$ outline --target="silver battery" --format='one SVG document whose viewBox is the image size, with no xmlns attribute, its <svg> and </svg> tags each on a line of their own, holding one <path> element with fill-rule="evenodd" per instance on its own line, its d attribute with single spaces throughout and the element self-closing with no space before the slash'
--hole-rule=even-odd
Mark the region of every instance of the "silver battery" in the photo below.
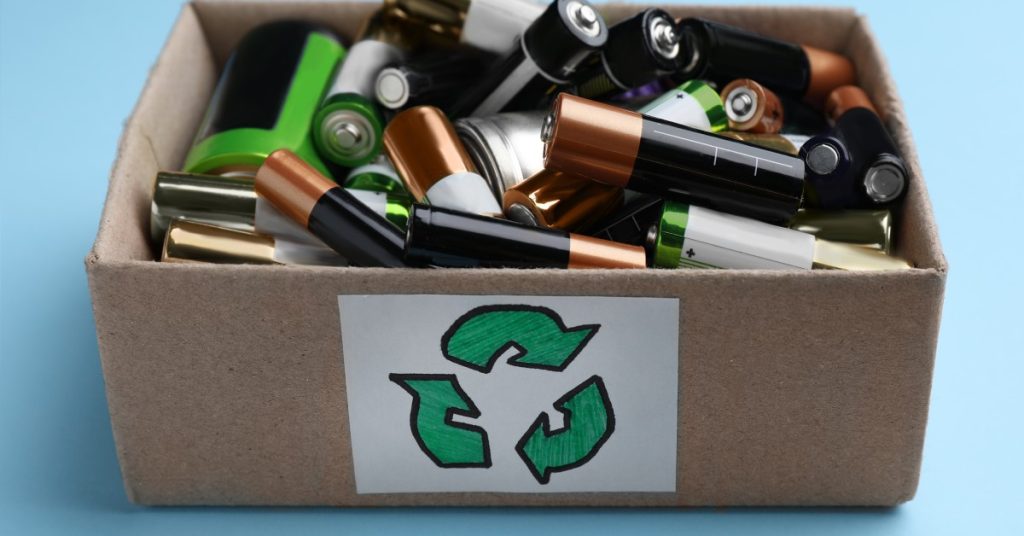
<svg viewBox="0 0 1024 536">
<path fill-rule="evenodd" d="M 543 169 L 543 143 L 540 134 L 545 115 L 544 111 L 495 114 L 485 117 L 467 117 L 455 121 L 454 127 L 480 173 L 488 182 L 496 198 L 500 200 L 506 190 L 519 183 Z"/>
</svg>

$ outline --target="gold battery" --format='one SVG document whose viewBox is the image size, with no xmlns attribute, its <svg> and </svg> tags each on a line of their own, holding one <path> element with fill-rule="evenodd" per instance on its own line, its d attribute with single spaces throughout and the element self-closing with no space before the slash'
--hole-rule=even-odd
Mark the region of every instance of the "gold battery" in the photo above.
<svg viewBox="0 0 1024 536">
<path fill-rule="evenodd" d="M 868 271 L 877 270 L 903 270 L 912 268 L 907 261 L 900 258 L 888 255 L 881 251 L 865 248 L 852 244 L 837 242 L 821 239 L 815 239 L 813 269 L 827 269 Z"/>
<path fill-rule="evenodd" d="M 594 224 L 621 206 L 623 199 L 623 188 L 601 184 L 583 177 L 550 170 L 543 170 L 504 192 L 502 203 L 505 215 L 511 220 L 534 226 L 574 231 Z"/>
<path fill-rule="evenodd" d="M 853 244 L 869 249 L 881 251 L 886 254 L 893 254 L 892 235 L 893 219 L 890 210 L 851 210 L 831 211 L 808 209 L 800 209 L 789 225 L 792 229 L 807 233 L 826 240 Z"/>
<path fill-rule="evenodd" d="M 173 220 L 169 224 L 161 255 L 161 262 L 188 262 L 242 264 L 280 264 L 275 259 L 275 242 L 273 238 L 257 234 L 183 220 Z"/>
<path fill-rule="evenodd" d="M 731 130 L 762 134 L 773 134 L 779 132 L 783 126 L 784 112 L 782 104 L 779 98 L 774 92 L 751 79 L 744 78 L 735 80 L 724 87 L 720 93 Z"/>
</svg>

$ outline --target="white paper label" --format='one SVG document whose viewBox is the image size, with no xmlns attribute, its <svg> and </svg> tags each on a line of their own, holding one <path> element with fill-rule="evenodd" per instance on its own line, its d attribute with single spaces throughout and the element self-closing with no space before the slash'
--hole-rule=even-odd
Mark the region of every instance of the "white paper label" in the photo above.
<svg viewBox="0 0 1024 536">
<path fill-rule="evenodd" d="M 676 487 L 679 303 L 672 298 L 403 295 L 341 295 L 339 301 L 346 387 L 356 488 L 359 494 L 421 492 L 674 492 Z"/>
<path fill-rule="evenodd" d="M 686 267 L 744 269 L 811 269 L 814 255 L 814 237 L 806 233 L 772 225 L 751 219 L 690 205 L 683 243 L 680 267 Z"/>
</svg>

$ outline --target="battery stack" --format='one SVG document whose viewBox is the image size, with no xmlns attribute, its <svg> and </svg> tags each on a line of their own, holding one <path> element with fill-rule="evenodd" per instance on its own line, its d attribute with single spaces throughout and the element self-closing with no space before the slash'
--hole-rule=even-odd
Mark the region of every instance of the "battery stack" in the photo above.
<svg viewBox="0 0 1024 536">
<path fill-rule="evenodd" d="M 785 42 L 702 18 L 675 19 L 663 10 L 648 7 L 620 21 L 608 21 L 587 0 L 387 0 L 361 27 L 356 42 L 345 43 L 322 21 L 277 21 L 255 27 L 242 38 L 228 61 L 182 168 L 158 172 L 154 182 L 150 233 L 162 261 L 410 268 L 519 268 L 618 269 L 677 268 L 886 270 L 910 268 L 892 239 L 909 183 L 908 169 L 869 96 L 856 85 L 856 69 L 846 56 L 805 44 Z"/>
</svg>

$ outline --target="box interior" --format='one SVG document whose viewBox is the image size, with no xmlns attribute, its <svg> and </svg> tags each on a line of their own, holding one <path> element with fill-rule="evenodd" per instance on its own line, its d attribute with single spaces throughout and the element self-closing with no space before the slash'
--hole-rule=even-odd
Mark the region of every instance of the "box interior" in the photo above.
<svg viewBox="0 0 1024 536">
<path fill-rule="evenodd" d="M 243 34 L 258 24 L 280 18 L 305 18 L 329 25 L 349 44 L 365 18 L 378 6 L 374 3 L 293 2 L 285 3 L 247 2 L 225 2 L 202 0 L 185 4 L 122 135 L 91 262 L 130 263 L 153 261 L 154 252 L 147 238 L 152 183 L 157 170 L 180 168 L 218 77 L 220 69 Z M 870 94 L 907 161 L 912 177 L 898 221 L 896 240 L 898 253 L 920 269 L 945 272 L 946 267 L 917 155 L 897 91 L 865 18 L 851 10 L 832 8 L 675 6 L 665 8 L 675 16 L 702 16 L 776 37 L 844 53 L 857 65 L 860 85 Z M 610 23 L 643 9 L 642 5 L 603 4 L 598 6 Z M 793 273 L 792 277 L 813 277 L 817 272 Z M 259 267 L 268 270 L 296 269 L 296 267 Z M 185 269 L 184 265 L 168 265 L 162 269 Z M 676 277 L 687 277 L 690 271 L 679 270 Z M 308 270 L 337 270 L 330 268 L 300 268 Z"/>
</svg>

